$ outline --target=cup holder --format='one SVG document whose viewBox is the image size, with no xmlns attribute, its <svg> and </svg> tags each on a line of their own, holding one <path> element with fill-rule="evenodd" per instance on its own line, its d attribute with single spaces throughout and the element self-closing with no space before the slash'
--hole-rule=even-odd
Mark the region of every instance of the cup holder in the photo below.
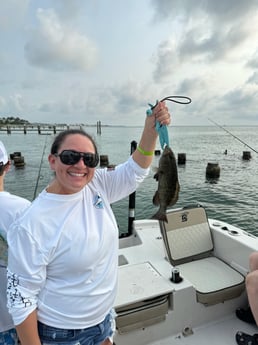
<svg viewBox="0 0 258 345">
<path fill-rule="evenodd" d="M 228 227 L 226 226 L 221 227 L 222 230 L 229 231 Z"/>
<path fill-rule="evenodd" d="M 230 235 L 235 236 L 240 235 L 240 233 L 236 230 L 229 230 L 228 232 Z"/>
<path fill-rule="evenodd" d="M 235 236 L 240 235 L 239 231 L 235 230 L 230 230 L 227 226 L 223 226 L 222 225 L 221 230 L 227 231 L 230 235 Z"/>
</svg>

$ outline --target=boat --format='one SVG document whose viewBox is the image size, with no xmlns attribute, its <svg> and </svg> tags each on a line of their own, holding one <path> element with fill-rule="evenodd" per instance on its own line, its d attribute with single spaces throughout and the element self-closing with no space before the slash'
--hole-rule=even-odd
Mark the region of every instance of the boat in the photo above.
<svg viewBox="0 0 258 345">
<path fill-rule="evenodd" d="M 236 317 L 235 310 L 240 307 L 246 308 L 248 303 L 245 285 L 245 277 L 249 270 L 248 261 L 250 253 L 258 250 L 258 237 L 222 220 L 208 218 L 205 208 L 200 205 L 191 205 L 184 207 L 167 210 L 168 223 L 152 219 L 133 220 L 131 233 L 127 236 L 120 238 L 119 245 L 118 293 L 115 301 L 116 321 L 116 330 L 113 342 L 117 345 L 189 345 L 230 345 L 236 344 L 235 335 L 238 330 L 251 334 L 257 333 L 257 326 L 243 322 Z"/>
</svg>

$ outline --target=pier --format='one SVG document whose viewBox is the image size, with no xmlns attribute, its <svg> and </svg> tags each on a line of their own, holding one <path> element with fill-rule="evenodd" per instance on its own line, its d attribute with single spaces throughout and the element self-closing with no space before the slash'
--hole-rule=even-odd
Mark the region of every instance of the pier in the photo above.
<svg viewBox="0 0 258 345">
<path fill-rule="evenodd" d="M 0 132 L 7 132 L 5 133 L 10 134 L 13 132 L 21 132 L 25 134 L 29 132 L 36 132 L 39 134 L 45 134 L 52 133 L 56 134 L 57 131 L 62 131 L 66 129 L 69 129 L 69 125 L 60 125 L 40 124 L 41 125 L 34 124 L 28 124 L 24 125 L 0 125 Z"/>
<path fill-rule="evenodd" d="M 55 134 L 58 132 L 63 131 L 69 129 L 76 128 L 83 129 L 83 127 L 96 127 L 96 125 L 73 124 L 67 125 L 69 124 L 0 124 L 0 133 L 3 132 L 7 132 L 5 133 L 10 134 L 14 132 L 18 132 L 26 134 L 30 132 L 36 132 L 39 134 Z M 101 123 L 99 120 L 97 123 L 97 134 L 101 134 Z"/>
</svg>

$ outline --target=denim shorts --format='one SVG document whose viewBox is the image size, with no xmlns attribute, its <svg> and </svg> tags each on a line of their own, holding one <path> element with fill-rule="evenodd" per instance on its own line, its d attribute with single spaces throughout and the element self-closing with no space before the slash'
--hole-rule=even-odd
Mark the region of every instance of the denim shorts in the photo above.
<svg viewBox="0 0 258 345">
<path fill-rule="evenodd" d="M 112 313 L 110 312 L 102 322 L 95 326 L 83 329 L 61 329 L 46 325 L 38 321 L 38 329 L 39 335 L 42 345 L 52 345 L 56 344 L 69 345 L 99 345 L 105 340 L 112 337 L 113 333 L 112 325 L 113 321 Z"/>
<path fill-rule="evenodd" d="M 15 329 L 14 328 L 7 331 L 1 332 L 0 333 L 0 344 L 3 345 L 17 345 L 18 343 L 18 339 L 17 334 Z"/>
</svg>

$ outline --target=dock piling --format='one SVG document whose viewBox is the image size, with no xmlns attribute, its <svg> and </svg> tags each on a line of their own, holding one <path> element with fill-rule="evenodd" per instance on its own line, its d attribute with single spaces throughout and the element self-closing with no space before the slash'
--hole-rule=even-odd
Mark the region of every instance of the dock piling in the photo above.
<svg viewBox="0 0 258 345">
<path fill-rule="evenodd" d="M 184 153 L 178 153 L 178 164 L 180 165 L 184 165 L 186 162 L 186 154 Z"/>
<path fill-rule="evenodd" d="M 250 160 L 251 158 L 251 152 L 249 151 L 243 151 L 242 159 L 245 160 Z"/>
<path fill-rule="evenodd" d="M 129 195 L 129 206 L 128 223 L 128 233 L 129 235 L 132 234 L 133 228 L 133 222 L 135 219 L 135 205 L 136 193 L 134 192 Z M 137 143 L 136 141 L 132 141 L 131 144 L 131 154 L 135 151 L 137 147 Z"/>
<path fill-rule="evenodd" d="M 101 134 L 101 121 L 97 121 L 97 134 Z"/>
<path fill-rule="evenodd" d="M 218 163 L 208 163 L 206 169 L 206 177 L 209 178 L 219 178 L 220 176 L 220 167 Z"/>
</svg>

